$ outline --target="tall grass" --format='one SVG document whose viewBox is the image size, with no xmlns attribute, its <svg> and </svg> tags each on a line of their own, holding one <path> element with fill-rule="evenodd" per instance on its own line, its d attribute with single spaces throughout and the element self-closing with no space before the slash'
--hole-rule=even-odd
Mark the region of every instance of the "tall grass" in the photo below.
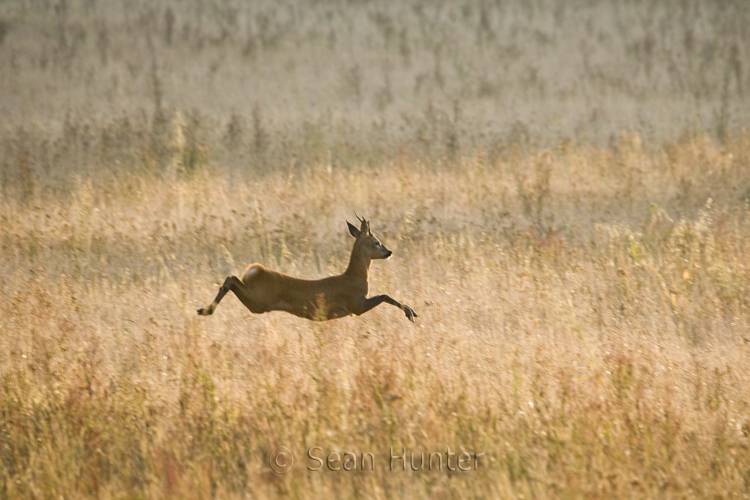
<svg viewBox="0 0 750 500">
<path fill-rule="evenodd" d="M 230 151 L 225 161 L 284 164 L 332 155 L 376 162 L 402 152 L 436 156 L 472 152 L 480 145 L 525 141 L 548 147 L 565 138 L 602 145 L 617 141 L 621 129 L 637 130 L 650 141 L 674 140 L 684 131 L 718 137 L 747 125 L 750 40 L 750 11 L 744 1 L 667 0 L 655 3 L 578 0 L 564 4 L 551 0 L 524 1 L 430 2 L 419 0 L 370 2 L 262 0 L 249 3 L 226 0 L 149 1 L 77 0 L 9 0 L 0 5 L 0 98 L 5 124 L 28 128 L 34 123 L 61 129 L 65 122 L 127 116 L 132 122 L 176 107 L 204 117 L 204 126 L 226 136 Z M 262 140 L 232 141 L 237 134 Z M 218 140 L 214 149 L 225 149 Z"/>
<path fill-rule="evenodd" d="M 744 1 L 576 2 L 377 2 L 65 0 L 0 1 L 0 452 L 0 498 L 518 498 L 747 497 L 750 493 L 749 333 L 750 151 L 747 56 L 750 50 L 750 11 Z M 420 313 L 414 325 L 392 306 L 322 324 L 279 313 L 252 315 L 231 295 L 209 319 L 195 314 L 215 297 L 216 285 L 254 261 L 296 276 L 315 278 L 342 272 L 352 244 L 344 221 L 363 211 L 395 258 L 372 264 L 371 294 L 388 292 Z M 475 470 L 412 471 L 411 464 L 451 449 L 453 470 L 461 453 L 482 454 Z M 373 471 L 320 471 L 306 453 L 313 447 L 316 457 L 374 456 Z M 296 462 L 284 475 L 272 472 L 268 456 L 281 445 L 291 450 Z"/>
<path fill-rule="evenodd" d="M 130 173 L 115 180 L 81 178 L 69 194 L 33 191 L 26 196 L 5 196 L 0 207 L 2 258 L 0 265 L 0 489 L 3 497 L 129 498 L 350 497 L 382 498 L 519 497 L 726 497 L 748 494 L 750 345 L 748 336 L 750 209 L 740 192 L 747 188 L 748 136 L 738 136 L 721 145 L 697 138 L 659 146 L 625 135 L 614 151 L 566 144 L 554 149 L 512 154 L 489 163 L 482 152 L 452 162 L 432 163 L 407 160 L 344 169 L 328 163 L 249 177 L 208 161 L 204 167 L 183 173 L 181 150 L 174 171 Z M 414 326 L 395 308 L 380 307 L 363 316 L 317 324 L 280 313 L 253 316 L 231 296 L 207 319 L 194 312 L 214 298 L 216 284 L 254 260 L 295 275 L 313 278 L 343 271 L 352 241 L 343 222 L 356 208 L 371 218 L 374 231 L 396 254 L 390 261 L 373 263 L 371 293 L 388 292 L 416 309 L 422 320 Z M 450 451 L 484 453 L 476 471 L 415 471 L 389 470 L 390 449 L 399 455 L 405 446 L 407 456 Z M 376 456 L 375 471 L 309 471 L 308 447 L 321 446 L 318 456 L 348 451 Z M 268 454 L 284 445 L 296 455 L 293 469 L 280 476 L 269 469 Z"/>
</svg>

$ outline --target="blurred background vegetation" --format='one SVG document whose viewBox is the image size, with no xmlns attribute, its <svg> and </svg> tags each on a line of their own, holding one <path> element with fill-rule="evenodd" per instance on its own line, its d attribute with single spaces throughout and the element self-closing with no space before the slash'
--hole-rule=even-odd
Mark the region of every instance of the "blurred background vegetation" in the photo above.
<svg viewBox="0 0 750 500">
<path fill-rule="evenodd" d="M 130 170 L 146 149 L 162 165 L 173 136 L 168 125 L 175 110 L 180 110 L 185 142 L 191 147 L 184 168 L 193 168 L 210 158 L 252 173 L 327 160 L 335 165 L 372 164 L 396 157 L 450 159 L 485 148 L 488 163 L 506 154 L 511 144 L 523 149 L 554 146 L 561 141 L 616 148 L 623 130 L 638 132 L 643 139 L 657 144 L 696 134 L 721 139 L 749 124 L 750 63 L 750 10 L 744 1 L 527 1 L 268 1 L 194 0 L 174 2 L 71 0 L 10 0 L 0 4 L 0 110 L 3 114 L 0 177 L 5 192 L 36 177 L 44 184 L 60 187 L 59 181 L 101 169 Z"/>
</svg>

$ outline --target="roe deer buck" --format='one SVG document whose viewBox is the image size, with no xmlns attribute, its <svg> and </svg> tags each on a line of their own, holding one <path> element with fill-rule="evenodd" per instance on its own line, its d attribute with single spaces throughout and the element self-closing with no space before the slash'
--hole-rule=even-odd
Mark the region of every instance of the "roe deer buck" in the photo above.
<svg viewBox="0 0 750 500">
<path fill-rule="evenodd" d="M 251 312 L 258 314 L 273 311 L 284 311 L 307 319 L 324 321 L 354 314 L 358 316 L 385 302 L 401 309 L 409 320 L 413 321 L 418 316 L 413 309 L 400 303 L 386 294 L 367 298 L 369 270 L 372 259 L 388 259 L 392 254 L 371 232 L 368 219 L 357 216 L 361 223 L 360 230 L 347 221 L 349 231 L 356 239 L 348 267 L 343 274 L 318 280 L 308 280 L 296 278 L 268 269 L 257 263 L 249 265 L 241 280 L 235 276 L 227 277 L 214 301 L 208 307 L 197 310 L 199 315 L 211 315 L 224 296 L 231 290 Z"/>
</svg>

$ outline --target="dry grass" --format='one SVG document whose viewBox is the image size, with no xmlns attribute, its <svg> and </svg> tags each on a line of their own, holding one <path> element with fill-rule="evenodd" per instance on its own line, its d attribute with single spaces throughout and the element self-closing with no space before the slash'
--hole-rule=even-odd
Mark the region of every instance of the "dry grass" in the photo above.
<svg viewBox="0 0 750 500">
<path fill-rule="evenodd" d="M 618 138 L 621 129 L 637 130 L 649 140 L 673 139 L 686 130 L 719 136 L 750 124 L 750 32 L 750 12 L 745 1 L 664 0 L 650 3 L 593 0 L 467 1 L 381 0 L 377 2 L 262 0 L 239 2 L 228 0 L 129 0 L 125 2 L 110 0 L 7 0 L 0 4 L 0 108 L 5 123 L 62 127 L 67 119 L 136 118 L 176 107 L 202 115 L 202 123 L 222 133 L 235 151 L 226 158 L 241 164 L 240 154 L 303 161 L 332 152 L 335 157 L 358 154 L 370 161 L 403 149 L 421 154 L 471 153 L 478 144 L 491 146 L 498 142 L 531 142 L 548 146 L 566 137 L 602 145 Z"/>
<path fill-rule="evenodd" d="M 0 498 L 628 498 L 750 498 L 750 260 L 749 11 L 746 0 L 631 2 L 598 1 L 406 2 L 171 0 L 9 0 L 0 2 L 0 418 Z M 394 307 L 382 306 L 361 317 L 316 324 L 281 313 L 253 316 L 230 295 L 209 319 L 195 314 L 215 297 L 217 283 L 255 261 L 294 275 L 315 278 L 343 271 L 352 244 L 344 220 L 363 211 L 395 258 L 373 264 L 371 293 L 388 293 L 420 313 L 416 326 Z M 464 450 L 484 454 L 477 471 L 388 471 L 389 450 L 406 448 L 415 454 Z M 373 472 L 308 471 L 307 448 L 376 455 Z M 279 445 L 292 449 L 297 462 L 286 475 L 269 469 L 268 454 Z"/>
<path fill-rule="evenodd" d="M 356 497 L 375 498 L 720 497 L 747 496 L 750 486 L 749 407 L 750 209 L 745 200 L 750 139 L 744 134 L 721 145 L 699 138 L 657 147 L 625 135 L 615 151 L 565 145 L 557 149 L 522 154 L 513 152 L 490 164 L 481 153 L 453 162 L 431 163 L 408 160 L 345 170 L 326 163 L 251 178 L 209 162 L 189 174 L 179 169 L 185 153 L 177 147 L 175 169 L 122 174 L 117 180 L 81 180 L 69 194 L 36 191 L 2 198 L 0 285 L 0 490 L 4 498 L 123 498 Z M 254 260 L 298 276 L 319 277 L 343 270 L 351 243 L 343 220 L 356 209 L 367 213 L 382 241 L 396 252 L 393 260 L 373 263 L 372 293 L 388 293 L 417 309 L 422 322 L 412 326 L 397 309 L 384 306 L 360 317 L 315 324 L 279 312 L 255 317 L 229 296 L 209 319 L 195 315 L 217 292 L 212 284 Z M 389 448 L 420 452 L 463 450 L 486 453 L 476 472 L 389 472 Z M 375 472 L 308 472 L 306 449 L 376 454 Z M 295 467 L 283 476 L 268 469 L 269 451 L 283 444 L 296 454 Z"/>
</svg>

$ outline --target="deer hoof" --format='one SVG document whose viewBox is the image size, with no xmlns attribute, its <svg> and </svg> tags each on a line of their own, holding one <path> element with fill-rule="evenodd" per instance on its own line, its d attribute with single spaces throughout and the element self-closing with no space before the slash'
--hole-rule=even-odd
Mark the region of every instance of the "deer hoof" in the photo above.
<svg viewBox="0 0 750 500">
<path fill-rule="evenodd" d="M 419 316 L 417 314 L 414 310 L 407 306 L 405 306 L 405 312 L 406 316 L 410 321 L 415 322 L 415 318 Z"/>
</svg>

